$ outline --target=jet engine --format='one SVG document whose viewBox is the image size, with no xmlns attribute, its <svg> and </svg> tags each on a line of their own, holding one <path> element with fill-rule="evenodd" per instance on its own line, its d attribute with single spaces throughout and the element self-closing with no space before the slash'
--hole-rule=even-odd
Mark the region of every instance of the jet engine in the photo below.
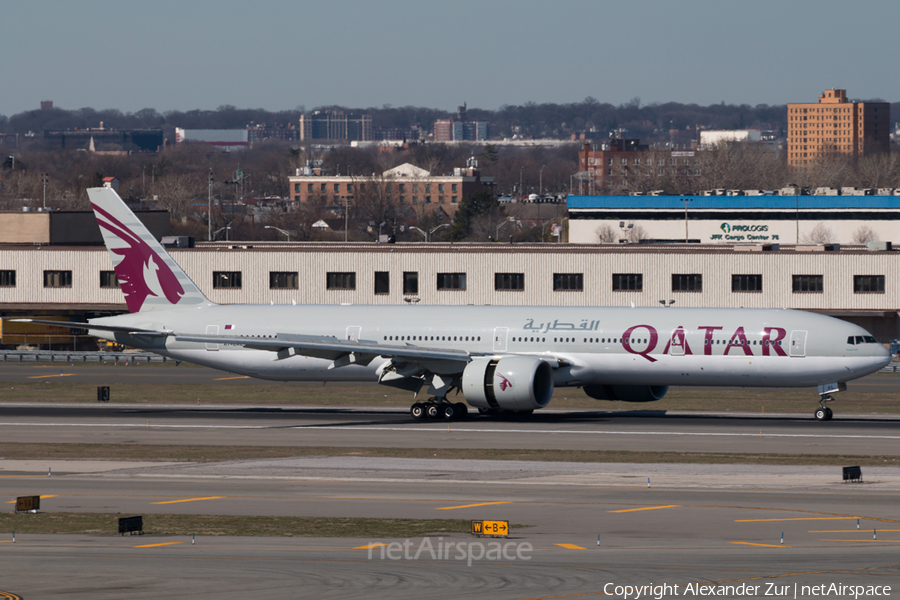
<svg viewBox="0 0 900 600">
<path fill-rule="evenodd" d="M 610 385 L 585 385 L 583 389 L 588 396 L 597 400 L 605 400 L 629 402 L 648 402 L 660 400 L 667 392 L 668 386 L 611 385 Z"/>
<path fill-rule="evenodd" d="M 514 411 L 528 411 L 545 407 L 552 397 L 554 386 L 552 368 L 548 363 L 538 358 L 526 356 L 508 356 L 497 359 L 479 359 L 467 364 L 462 377 L 462 391 L 467 402 L 475 408 L 498 409 Z"/>
</svg>

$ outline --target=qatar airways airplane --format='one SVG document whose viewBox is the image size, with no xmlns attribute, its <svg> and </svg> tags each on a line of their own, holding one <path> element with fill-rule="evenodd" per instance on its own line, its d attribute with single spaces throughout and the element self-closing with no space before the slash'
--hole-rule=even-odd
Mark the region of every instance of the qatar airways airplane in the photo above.
<svg viewBox="0 0 900 600">
<path fill-rule="evenodd" d="M 846 382 L 874 372 L 891 362 L 890 352 L 861 327 L 823 315 L 778 309 L 613 308 L 609 307 L 499 306 L 219 305 L 209 301 L 111 188 L 91 188 L 88 193 L 130 313 L 66 325 L 89 330 L 89 334 L 172 358 L 263 379 L 289 381 L 371 381 L 431 396 L 426 402 L 415 402 L 409 411 L 414 418 L 456 418 L 467 414 L 466 404 L 447 401 L 449 391 L 461 391 L 467 404 L 488 415 L 508 411 L 527 414 L 547 406 L 556 387 L 582 387 L 592 399 L 636 402 L 661 400 L 669 386 L 818 387 L 820 407 L 814 412 L 817 420 L 831 419 L 830 393 L 846 389 Z M 30 321 L 55 325 L 60 322 Z"/>
</svg>

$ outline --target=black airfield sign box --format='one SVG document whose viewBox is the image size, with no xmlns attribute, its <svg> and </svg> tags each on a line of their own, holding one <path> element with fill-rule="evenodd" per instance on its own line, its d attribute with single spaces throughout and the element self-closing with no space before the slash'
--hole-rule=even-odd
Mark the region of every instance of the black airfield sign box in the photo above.
<svg viewBox="0 0 900 600">
<path fill-rule="evenodd" d="M 15 512 L 39 512 L 40 508 L 40 498 L 39 494 L 34 496 L 29 496 L 17 497 Z"/>
</svg>

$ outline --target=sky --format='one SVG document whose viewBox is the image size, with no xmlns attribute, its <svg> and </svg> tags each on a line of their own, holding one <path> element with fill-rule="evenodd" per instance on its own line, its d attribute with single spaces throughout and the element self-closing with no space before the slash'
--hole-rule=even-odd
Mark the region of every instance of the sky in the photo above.
<svg viewBox="0 0 900 600">
<path fill-rule="evenodd" d="M 0 14 L 0 113 L 8 116 L 37 108 L 44 99 L 63 109 L 176 110 L 213 110 L 222 105 L 278 111 L 334 105 L 356 108 L 414 106 L 453 110 L 458 105 L 494 110 L 504 105 L 581 102 L 588 96 L 617 105 L 638 97 L 643 104 L 673 102 L 701 104 L 778 104 L 814 101 L 825 88 L 844 88 L 850 98 L 900 101 L 896 37 L 900 21 L 900 3 L 896 0 L 626 0 L 457 0 L 449 3 L 424 0 L 333 0 L 313 2 L 302 0 L 155 0 L 151 2 L 131 0 L 4 0 Z"/>
</svg>

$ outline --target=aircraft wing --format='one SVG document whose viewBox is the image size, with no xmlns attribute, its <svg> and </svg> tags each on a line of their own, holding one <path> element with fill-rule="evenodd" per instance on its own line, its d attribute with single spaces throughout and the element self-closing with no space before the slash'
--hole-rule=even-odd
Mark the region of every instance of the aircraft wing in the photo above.
<svg viewBox="0 0 900 600">
<path fill-rule="evenodd" d="M 449 361 L 460 363 L 467 363 L 472 360 L 472 354 L 463 350 L 437 349 L 411 345 L 399 345 L 383 344 L 367 341 L 342 340 L 332 336 L 311 336 L 288 334 L 277 334 L 272 338 L 250 338 L 237 336 L 209 335 L 196 334 L 192 335 L 173 334 L 177 341 L 199 343 L 241 346 L 246 348 L 276 352 L 279 360 L 298 355 L 334 360 L 333 367 L 344 366 L 348 364 L 368 364 L 373 359 L 378 356 L 404 362 Z"/>
</svg>

